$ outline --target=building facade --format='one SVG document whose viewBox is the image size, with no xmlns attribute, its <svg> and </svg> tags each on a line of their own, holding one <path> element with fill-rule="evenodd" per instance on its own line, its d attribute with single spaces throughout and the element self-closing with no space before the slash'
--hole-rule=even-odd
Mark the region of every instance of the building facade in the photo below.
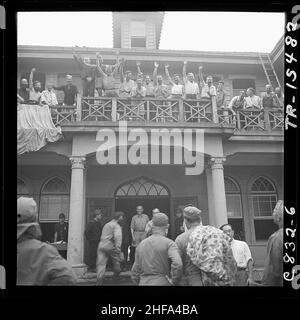
<svg viewBox="0 0 300 320">
<path fill-rule="evenodd" d="M 162 104 L 170 108 L 162 108 L 159 101 L 148 99 L 144 100 L 145 116 L 141 119 L 135 112 L 134 105 L 119 98 L 98 97 L 96 90 L 92 102 L 79 94 L 76 107 L 67 110 L 60 105 L 53 113 L 53 122 L 62 128 L 63 138 L 55 143 L 49 143 L 38 151 L 18 155 L 18 195 L 34 196 L 39 208 L 39 221 L 42 226 L 45 240 L 53 241 L 54 226 L 60 212 L 65 213 L 69 224 L 68 259 L 79 273 L 85 268 L 85 226 L 95 208 L 102 208 L 108 221 L 113 210 L 123 210 L 129 220 L 134 213 L 136 205 L 142 204 L 148 215 L 155 206 L 169 215 L 171 227 L 170 236 L 175 236 L 175 212 L 182 206 L 192 203 L 203 211 L 203 223 L 218 226 L 228 222 L 232 224 L 238 238 L 248 242 L 257 267 L 262 266 L 266 251 L 266 241 L 276 227 L 272 220 L 272 212 L 278 199 L 283 199 L 283 110 L 243 111 L 236 116 L 217 109 L 215 99 L 187 101 L 170 99 Z M 269 81 L 274 86 L 283 82 L 283 43 L 281 39 L 271 53 L 244 53 L 179 51 L 158 49 L 164 13 L 141 13 L 133 19 L 130 14 L 113 14 L 114 49 L 90 48 L 78 48 L 78 54 L 95 59 L 95 53 L 100 52 L 106 64 L 115 64 L 116 49 L 124 59 L 126 68 L 136 75 L 136 61 L 140 61 L 143 74 L 152 74 L 154 61 L 159 63 L 158 73 L 164 75 L 164 65 L 168 63 L 171 74 L 182 74 L 183 61 L 188 61 L 187 71 L 197 74 L 199 63 L 203 66 L 204 76 L 212 75 L 215 82 L 223 79 L 227 102 L 241 90 L 252 86 L 259 95 Z M 201 129 L 204 133 L 201 152 L 204 160 L 204 171 L 197 175 L 185 175 L 185 164 L 166 164 L 162 161 L 156 164 L 98 164 L 97 153 L 100 143 L 97 139 L 97 132 L 102 129 L 111 129 L 120 137 L 119 122 L 126 119 L 128 129 L 141 129 L 150 135 L 152 129 Z M 82 93 L 80 71 L 74 61 L 71 47 L 18 46 L 18 86 L 20 78 L 29 76 L 31 68 L 37 68 L 35 76 L 45 86 L 49 81 L 59 85 L 64 84 L 66 74 L 72 74 L 74 83 Z M 58 101 L 62 102 L 63 94 L 57 91 Z M 172 140 L 170 144 L 172 150 L 176 150 L 176 143 Z M 198 143 L 192 135 L 190 145 Z M 150 117 L 153 110 L 161 116 Z M 122 146 L 118 144 L 116 148 L 119 153 Z M 147 143 L 149 151 L 151 143 Z"/>
</svg>

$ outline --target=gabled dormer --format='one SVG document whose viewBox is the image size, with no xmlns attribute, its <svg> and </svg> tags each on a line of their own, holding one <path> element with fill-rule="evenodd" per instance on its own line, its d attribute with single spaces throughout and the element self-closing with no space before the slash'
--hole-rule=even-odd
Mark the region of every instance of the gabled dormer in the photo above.
<svg viewBox="0 0 300 320">
<path fill-rule="evenodd" d="M 159 48 L 159 44 L 163 20 L 164 14 L 163 12 L 113 12 L 113 36 L 114 48 L 132 48 L 157 49 Z"/>
</svg>

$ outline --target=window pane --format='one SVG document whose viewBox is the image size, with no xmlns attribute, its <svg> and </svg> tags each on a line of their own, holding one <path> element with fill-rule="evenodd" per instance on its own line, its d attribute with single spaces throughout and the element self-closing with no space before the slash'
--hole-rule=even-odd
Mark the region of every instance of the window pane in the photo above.
<svg viewBox="0 0 300 320">
<path fill-rule="evenodd" d="M 265 195 L 261 196 L 255 195 L 257 196 L 253 196 L 253 200 L 254 216 L 261 216 L 263 217 L 268 216 L 272 216 L 273 210 L 275 207 L 276 203 L 276 199 L 277 199 L 276 195 Z"/>
<path fill-rule="evenodd" d="M 145 37 L 146 35 L 146 25 L 144 21 L 132 21 L 131 24 L 131 36 L 138 37 Z"/>
<path fill-rule="evenodd" d="M 66 221 L 68 219 L 69 209 L 69 196 L 65 195 L 42 195 L 41 197 L 40 210 L 39 219 L 42 220 L 58 220 L 58 216 L 60 213 L 64 213 L 66 217 Z"/>
<path fill-rule="evenodd" d="M 232 219 L 228 218 L 228 222 L 232 227 L 234 231 L 234 237 L 235 239 L 245 241 L 244 223 L 242 218 L 240 219 Z"/>
<path fill-rule="evenodd" d="M 146 46 L 146 38 L 144 37 L 132 37 L 131 40 L 131 47 L 140 47 L 145 48 Z"/>
<path fill-rule="evenodd" d="M 255 232 L 255 236 L 257 241 L 267 241 L 271 234 L 278 230 L 278 226 L 274 223 L 272 219 L 264 220 L 256 220 L 258 219 L 254 220 Z"/>
<path fill-rule="evenodd" d="M 240 199 L 240 195 L 238 194 L 226 194 L 226 198 L 227 212 L 228 218 L 233 217 L 242 217 L 242 211 Z"/>
<path fill-rule="evenodd" d="M 64 181 L 56 177 L 47 182 L 47 183 L 43 188 L 42 193 L 68 193 L 68 189 Z"/>
<path fill-rule="evenodd" d="M 271 182 L 264 178 L 265 177 L 260 177 L 253 183 L 252 187 L 252 191 L 257 192 L 267 192 L 267 191 L 271 192 L 275 192 L 275 189 Z"/>
<path fill-rule="evenodd" d="M 226 193 L 235 192 L 239 192 L 239 189 L 237 185 L 230 179 L 225 177 L 224 180 L 225 183 L 225 187 Z"/>
</svg>

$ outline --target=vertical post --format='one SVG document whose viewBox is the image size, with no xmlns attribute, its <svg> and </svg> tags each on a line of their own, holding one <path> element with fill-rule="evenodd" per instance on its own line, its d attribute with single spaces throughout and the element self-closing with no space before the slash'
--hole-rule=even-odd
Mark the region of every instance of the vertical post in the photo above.
<svg viewBox="0 0 300 320">
<path fill-rule="evenodd" d="M 150 121 L 150 102 L 148 98 L 146 101 L 146 121 Z"/>
<path fill-rule="evenodd" d="M 79 156 L 69 157 L 72 165 L 70 198 L 69 221 L 68 246 L 67 255 L 67 259 L 71 264 L 77 274 L 81 274 L 85 271 L 84 256 L 84 222 L 83 224 L 84 219 L 85 183 L 84 184 L 85 174 L 85 157 Z"/>
<path fill-rule="evenodd" d="M 112 110 L 111 117 L 112 121 L 116 122 L 117 120 L 117 100 L 116 98 L 112 98 L 111 100 L 112 106 Z"/>
<path fill-rule="evenodd" d="M 217 227 L 215 220 L 214 200 L 212 181 L 212 172 L 210 167 L 206 168 L 207 187 L 208 200 L 209 218 L 209 225 L 215 226 Z"/>
<path fill-rule="evenodd" d="M 82 113 L 81 104 L 81 97 L 80 93 L 77 94 L 76 109 L 76 119 L 77 123 L 79 121 L 81 121 L 81 114 L 82 116 L 81 111 Z"/>
<path fill-rule="evenodd" d="M 184 108 L 183 99 L 179 99 L 178 101 L 179 113 L 179 122 L 183 122 L 184 120 Z"/>
<path fill-rule="evenodd" d="M 271 129 L 269 114 L 269 111 L 265 109 L 264 110 L 264 126 L 265 130 L 270 131 Z"/>
<path fill-rule="evenodd" d="M 228 223 L 227 214 L 226 198 L 225 191 L 224 175 L 223 170 L 223 163 L 226 159 L 223 157 L 211 157 L 210 161 L 212 176 L 213 203 L 215 216 L 215 223 L 218 228 L 223 224 Z"/>
<path fill-rule="evenodd" d="M 212 96 L 211 99 L 212 106 L 213 120 L 214 123 L 219 123 L 218 119 L 217 108 L 216 100 L 216 96 Z"/>
</svg>

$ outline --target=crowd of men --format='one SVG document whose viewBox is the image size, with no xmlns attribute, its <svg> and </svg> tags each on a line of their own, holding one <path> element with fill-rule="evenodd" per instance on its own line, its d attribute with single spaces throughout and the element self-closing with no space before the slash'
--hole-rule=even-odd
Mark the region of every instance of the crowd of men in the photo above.
<svg viewBox="0 0 300 320">
<path fill-rule="evenodd" d="M 83 58 L 74 51 L 73 56 L 81 72 L 82 92 L 82 97 L 94 97 L 96 89 L 98 96 L 111 97 L 117 97 L 125 99 L 132 99 L 137 100 L 137 107 L 139 116 L 143 117 L 145 113 L 145 109 L 143 104 L 139 102 L 146 98 L 155 98 L 164 101 L 169 98 L 176 99 L 208 99 L 214 96 L 216 97 L 216 105 L 218 110 L 229 111 L 234 115 L 240 110 L 249 109 L 255 109 L 260 110 L 274 108 L 283 108 L 284 96 L 279 86 L 274 90 L 269 83 L 265 87 L 265 91 L 260 96 L 255 93 L 255 89 L 250 87 L 246 90 L 241 90 L 238 96 L 234 96 L 227 104 L 227 94 L 224 88 L 224 83 L 222 80 L 218 81 L 217 86 L 214 85 L 212 76 L 208 75 L 205 80 L 202 72 L 203 67 L 199 65 L 197 77 L 191 72 L 187 72 L 187 61 L 183 61 L 183 66 L 182 75 L 175 74 L 171 77 L 169 71 L 169 64 L 164 65 L 165 73 L 165 82 L 162 75 L 158 74 L 159 63 L 154 62 L 154 68 L 152 76 L 143 74 L 141 70 L 141 63 L 137 61 L 137 75 L 134 81 L 132 71 L 124 71 L 124 58 L 119 59 L 119 53 L 114 65 L 108 65 L 104 64 L 100 53 L 96 53 L 96 64 L 91 64 L 91 59 L 86 57 Z M 32 68 L 29 78 L 29 83 L 26 78 L 21 78 L 21 86 L 18 92 L 18 102 L 26 104 L 34 104 L 47 105 L 52 108 L 59 104 L 54 90 L 64 91 L 64 96 L 63 105 L 71 106 L 75 106 L 78 89 L 72 82 L 72 75 L 66 75 L 66 84 L 61 86 L 55 86 L 52 82 L 47 83 L 46 90 L 41 91 L 41 82 L 37 80 L 33 82 L 33 76 L 36 68 Z M 168 108 L 168 104 L 161 103 L 164 105 Z M 186 114 L 190 111 L 185 110 Z"/>
<path fill-rule="evenodd" d="M 268 241 L 266 259 L 263 277 L 261 282 L 256 282 L 253 275 L 253 268 L 254 262 L 249 247 L 246 242 L 234 239 L 234 231 L 231 225 L 225 224 L 219 228 L 202 224 L 201 210 L 191 205 L 184 206 L 182 214 L 182 223 L 174 242 L 169 236 L 169 219 L 167 214 L 163 213 L 157 208 L 153 209 L 151 221 L 141 205 L 136 208 L 137 213 L 132 217 L 130 225 L 131 244 L 126 237 L 126 224 L 123 223 L 125 215 L 120 211 L 114 212 L 112 219 L 104 224 L 102 221 L 103 215 L 100 209 L 95 210 L 93 219 L 87 226 L 85 234 L 90 246 L 88 258 L 89 268 L 97 273 L 97 285 L 103 286 L 107 264 L 111 260 L 115 284 L 119 281 L 123 263 L 129 259 L 124 253 L 128 252 L 128 244 L 134 249 L 134 256 L 131 262 L 131 279 L 133 284 L 144 286 L 150 285 L 169 286 L 175 285 L 188 286 L 283 286 L 283 200 L 278 200 L 273 212 L 274 221 L 279 227 L 278 231 L 271 235 Z M 17 285 L 47 285 L 52 284 L 71 285 L 76 284 L 77 279 L 70 265 L 58 252 L 53 245 L 40 241 L 41 232 L 37 219 L 37 207 L 33 198 L 21 197 L 17 200 L 17 242 L 18 248 L 17 271 Z M 60 234 L 64 240 L 64 217 L 61 217 L 60 226 L 55 227 L 56 241 Z"/>
</svg>

